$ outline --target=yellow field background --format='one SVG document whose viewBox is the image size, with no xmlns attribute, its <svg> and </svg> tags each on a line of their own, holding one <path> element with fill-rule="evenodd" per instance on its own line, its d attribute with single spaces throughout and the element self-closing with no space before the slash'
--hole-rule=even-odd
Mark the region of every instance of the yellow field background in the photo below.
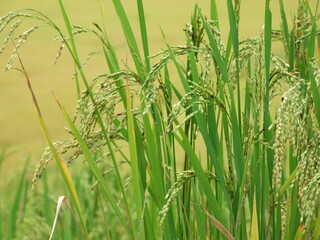
<svg viewBox="0 0 320 240">
<path fill-rule="evenodd" d="M 52 40 L 57 34 L 48 28 L 43 28 L 31 35 L 24 46 L 20 55 L 28 72 L 49 130 L 54 140 L 59 140 L 68 137 L 64 130 L 65 123 L 62 115 L 53 98 L 52 91 L 56 94 L 72 114 L 76 103 L 76 90 L 74 82 L 71 78 L 73 71 L 73 64 L 66 50 L 56 65 L 51 66 L 61 42 Z M 19 154 L 16 154 L 4 165 L 9 168 L 17 165 L 16 159 L 21 159 L 21 156 L 31 155 L 34 162 L 38 160 L 46 143 L 41 131 L 23 75 L 17 71 L 12 70 L 8 72 L 0 71 L 0 148 L 7 146 L 12 150 L 17 150 Z M 152 54 L 158 52 L 165 45 L 159 28 L 162 28 L 170 45 L 183 45 L 185 41 L 183 29 L 185 25 L 190 19 L 195 2 L 199 4 L 205 14 L 209 15 L 209 0 L 163 0 L 159 1 L 147 0 L 144 4 L 149 36 L 150 51 Z M 240 39 L 260 35 L 264 19 L 264 0 L 242 0 L 240 35 Z M 93 27 L 92 22 L 101 23 L 100 0 L 64 0 L 72 24 L 88 27 Z M 58 1 L 20 0 L 1 0 L 0 16 L 4 16 L 8 12 L 23 8 L 34 8 L 43 12 L 64 29 L 61 15 L 59 10 Z M 105 24 L 111 41 L 117 50 L 119 59 L 130 64 L 130 58 L 123 34 L 111 0 L 102 1 L 105 17 Z M 84 60 L 89 52 L 93 50 L 100 50 L 99 42 L 92 36 L 84 35 L 77 40 L 82 60 Z M 129 18 L 137 37 L 139 37 L 138 17 L 135 0 L 124 0 L 123 2 Z M 109 71 L 102 57 L 97 57 L 89 63 L 85 69 L 87 74 L 90 78 L 100 73 Z M 219 16 L 221 20 L 221 31 L 225 39 L 229 29 L 225 1 L 217 1 Z M 280 19 L 277 1 L 271 1 L 276 3 L 272 6 L 273 16 L 273 28 L 280 29 Z M 287 0 L 285 2 L 289 19 L 296 11 L 297 1 Z M 0 68 L 4 68 L 12 50 L 11 43 L 9 48 L 0 56 Z M 39 23 L 33 20 L 24 22 L 18 33 L 23 32 L 31 26 Z M 0 45 L 4 41 L 6 30 L 0 36 Z M 15 67 L 19 67 L 16 62 Z"/>
</svg>

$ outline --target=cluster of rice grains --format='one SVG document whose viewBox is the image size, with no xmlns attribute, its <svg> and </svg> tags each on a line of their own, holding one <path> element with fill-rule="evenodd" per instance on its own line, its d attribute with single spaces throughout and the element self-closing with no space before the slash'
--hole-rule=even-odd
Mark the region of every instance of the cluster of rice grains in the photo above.
<svg viewBox="0 0 320 240">
<path fill-rule="evenodd" d="M 182 172 L 177 173 L 178 177 L 178 179 L 171 187 L 165 197 L 166 201 L 165 205 L 164 205 L 159 213 L 161 217 L 160 224 L 164 224 L 163 223 L 169 210 L 170 206 L 176 198 L 179 193 L 185 184 L 189 181 L 190 181 L 197 176 L 193 170 L 187 170 Z M 207 171 L 206 174 L 209 180 L 210 179 L 215 179 L 216 181 L 216 178 L 212 172 Z"/>
<path fill-rule="evenodd" d="M 318 92 L 320 85 L 320 72 L 318 59 L 308 57 L 305 42 L 311 36 L 313 21 L 320 18 L 319 14 L 312 17 L 308 16 L 307 12 L 310 11 L 304 1 L 299 1 L 299 7 L 298 16 L 295 20 L 293 33 L 295 34 L 295 49 L 293 53 L 287 52 L 287 56 L 295 57 L 297 62 L 295 66 L 292 61 L 289 65 L 278 57 L 273 56 L 273 61 L 275 68 L 274 73 L 274 82 L 280 79 L 286 83 L 285 92 L 282 91 L 281 105 L 277 112 L 276 118 L 274 122 L 275 130 L 274 142 L 273 146 L 274 152 L 273 188 L 277 197 L 282 193 L 281 189 L 283 182 L 284 166 L 292 166 L 295 164 L 287 161 L 298 161 L 296 170 L 291 173 L 293 177 L 291 183 L 292 190 L 295 184 L 298 184 L 299 207 L 301 215 L 300 222 L 307 236 L 311 238 L 312 234 L 310 231 L 311 224 L 316 218 L 318 214 L 320 193 L 319 188 L 320 180 L 319 176 L 320 168 L 319 162 L 320 158 L 319 125 L 315 101 L 312 91 L 312 86 L 310 78 L 314 78 Z M 279 201 L 282 211 L 282 231 L 283 233 L 287 222 L 285 210 L 287 207 L 288 199 L 283 199 Z M 289 148 L 293 149 L 291 154 Z"/>
</svg>

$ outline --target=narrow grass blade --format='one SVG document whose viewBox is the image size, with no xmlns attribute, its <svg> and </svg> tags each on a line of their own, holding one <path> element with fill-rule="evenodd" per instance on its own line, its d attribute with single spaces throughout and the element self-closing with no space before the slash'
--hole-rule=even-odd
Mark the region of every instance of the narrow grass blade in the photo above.
<svg viewBox="0 0 320 240">
<path fill-rule="evenodd" d="M 268 125 L 269 105 L 269 83 L 270 73 L 271 53 L 271 47 L 272 27 L 272 13 L 271 13 L 269 5 L 270 5 L 270 0 L 266 0 L 265 11 L 265 21 L 264 32 L 265 56 L 265 68 L 266 88 L 264 112 L 265 119 L 263 120 L 265 121 L 264 125 L 265 129 L 268 129 Z"/>
<path fill-rule="evenodd" d="M 241 120 L 241 111 L 242 113 L 241 104 L 240 83 L 240 79 L 239 58 L 239 43 L 238 22 L 236 18 L 236 15 L 235 10 L 233 6 L 232 0 L 227 0 L 228 14 L 229 18 L 230 30 L 230 34 L 232 42 L 233 48 L 234 56 L 236 63 L 236 79 L 237 87 L 238 115 L 238 125 L 240 130 L 243 128 L 240 126 L 242 125 Z M 240 135 L 241 135 L 241 131 L 240 131 Z"/>
<path fill-rule="evenodd" d="M 320 237 L 320 211 L 318 211 L 318 215 L 315 226 L 315 231 L 314 235 L 315 239 L 319 239 Z"/>
<path fill-rule="evenodd" d="M 290 49 L 290 35 L 287 20 L 286 16 L 285 9 L 283 2 L 283 0 L 279 0 L 280 9 L 282 22 L 283 32 L 285 42 L 285 46 L 288 48 L 286 50 L 289 55 Z"/>
<path fill-rule="evenodd" d="M 317 38 L 318 48 L 317 46 L 318 54 L 318 58 L 319 62 L 318 60 L 320 66 L 320 36 L 318 36 Z"/>
<path fill-rule="evenodd" d="M 205 30 L 210 43 L 210 45 L 212 49 L 213 60 L 215 60 L 221 72 L 222 78 L 225 81 L 223 82 L 228 82 L 228 74 L 226 65 L 223 59 L 216 42 L 212 34 L 212 32 L 201 12 L 199 8 L 199 14 L 204 25 Z"/>
<path fill-rule="evenodd" d="M 231 240 L 235 240 L 235 239 L 232 235 L 219 221 L 206 210 L 204 206 L 201 206 L 204 211 L 210 220 L 214 225 L 226 238 L 226 239 Z"/>
<path fill-rule="evenodd" d="M 302 223 L 297 230 L 296 233 L 296 234 L 294 238 L 294 240 L 303 240 L 304 238 L 304 234 L 305 236 L 304 231 L 304 227 Z"/>
<path fill-rule="evenodd" d="M 124 33 L 127 40 L 128 45 L 138 73 L 138 75 L 142 77 L 144 75 L 144 71 L 139 50 L 138 47 L 134 34 L 127 16 L 122 4 L 120 0 L 113 0 L 113 4 L 116 10 L 118 16 L 121 22 L 122 28 Z M 140 12 L 142 11 L 140 8 Z"/>
<path fill-rule="evenodd" d="M 161 164 L 161 160 L 159 159 L 159 155 L 157 154 L 159 145 L 156 144 L 156 137 L 159 137 L 159 133 L 156 132 L 156 130 L 152 130 L 150 120 L 147 114 L 143 114 L 144 131 L 146 138 L 146 147 L 149 161 L 151 170 L 150 172 L 152 177 L 151 176 L 151 181 L 154 181 L 154 190 L 156 194 L 156 198 L 155 200 L 161 205 L 163 205 L 162 199 L 163 200 L 165 196 L 164 192 L 163 171 Z M 146 108 L 145 107 L 143 101 L 142 104 L 142 109 Z"/>
<path fill-rule="evenodd" d="M 16 228 L 18 213 L 20 209 L 20 207 L 19 207 L 21 203 L 22 195 L 24 187 L 25 176 L 27 171 L 28 163 L 29 165 L 30 158 L 28 158 L 24 166 L 18 185 L 16 189 L 15 195 L 11 209 L 8 223 L 8 229 L 7 238 L 8 240 L 15 239 L 16 229 Z"/>
<path fill-rule="evenodd" d="M 256 197 L 254 193 L 253 208 L 251 220 L 251 228 L 250 239 L 260 240 L 259 239 L 259 232 L 258 221 L 257 212 L 256 201 Z"/>
<path fill-rule="evenodd" d="M 43 206 L 45 210 L 44 209 L 44 214 L 47 222 L 48 224 L 51 223 L 52 218 L 52 214 L 51 210 L 52 210 L 50 206 L 50 201 L 49 192 L 50 192 L 48 183 L 47 172 L 44 172 L 42 175 L 43 183 L 44 181 L 43 192 L 43 198 L 44 206 Z"/>
<path fill-rule="evenodd" d="M 107 43 L 108 47 L 107 47 L 103 45 L 103 49 L 104 55 L 108 65 L 110 73 L 114 73 L 120 71 L 119 63 L 118 60 L 115 48 L 114 47 L 111 43 L 108 37 L 105 26 L 104 21 L 105 23 L 105 18 L 102 3 L 100 3 L 100 6 L 103 26 L 102 28 L 104 39 Z M 116 81 L 116 85 L 117 87 L 123 103 L 124 108 L 126 108 L 127 103 L 126 102 L 126 95 L 124 89 L 121 87 L 123 83 L 122 81 Z M 101 29 L 100 26 L 99 29 Z"/>
<path fill-rule="evenodd" d="M 309 77 L 311 84 L 311 89 L 314 103 L 315 107 L 316 116 L 319 126 L 320 124 L 320 93 L 316 83 L 314 72 L 313 68 L 312 67 L 310 63 L 309 66 Z"/>
<path fill-rule="evenodd" d="M 298 172 L 298 166 L 291 174 L 287 179 L 286 181 L 280 189 L 279 192 L 279 197 L 283 194 L 284 194 L 287 189 L 288 188 L 289 188 L 292 183 Z"/>
<path fill-rule="evenodd" d="M 38 118 L 39 121 L 43 132 L 48 143 L 59 170 L 63 178 L 71 197 L 73 204 L 74 204 L 80 220 L 81 227 L 82 227 L 85 234 L 85 237 L 88 238 L 88 235 L 83 214 L 77 192 L 74 186 L 74 184 L 70 173 L 64 161 L 61 160 L 54 146 L 43 118 L 35 95 L 31 85 L 31 82 L 22 62 L 20 58 L 19 56 L 19 59 L 22 70 L 21 71 L 24 75 L 27 81 L 27 84 L 32 97 L 33 103 L 35 107 Z"/>
<path fill-rule="evenodd" d="M 111 73 L 113 73 L 119 70 L 119 62 L 117 56 L 116 51 L 114 47 L 111 43 L 108 37 L 105 25 L 105 16 L 104 11 L 101 0 L 100 3 L 100 8 L 102 20 L 102 30 L 100 27 L 97 29 L 101 29 L 103 33 L 104 39 L 106 41 L 108 49 L 106 46 L 103 46 L 104 52 L 108 52 L 110 55 L 110 65 L 108 61 L 108 63 L 110 70 Z"/>
<path fill-rule="evenodd" d="M 231 37 L 234 51 L 235 58 L 238 58 L 239 54 L 239 46 L 238 33 L 238 29 L 235 12 L 233 5 L 232 0 L 227 0 L 228 14 L 229 18 L 230 30 Z"/>
<path fill-rule="evenodd" d="M 270 10 L 270 0 L 265 0 L 265 12 L 264 35 L 264 49 L 265 47 L 264 55 L 265 61 L 264 65 L 265 69 L 265 89 L 264 110 L 264 114 L 263 125 L 264 129 L 265 129 L 263 133 L 264 141 L 267 142 L 269 141 L 269 131 L 268 131 L 270 123 L 269 122 L 269 93 L 270 83 L 269 85 L 270 77 L 271 51 L 272 39 L 272 14 Z M 272 163 L 273 159 L 271 159 L 270 150 L 263 148 L 266 150 L 266 154 L 264 154 L 262 160 L 260 164 L 261 184 L 261 190 L 260 194 L 261 203 L 260 208 L 260 213 L 258 214 L 259 218 L 259 228 L 260 232 L 259 235 L 263 240 L 266 234 L 266 230 L 265 212 L 267 208 L 268 202 L 268 198 L 269 194 L 267 192 L 270 176 L 268 176 L 268 172 L 267 163 Z"/>
<path fill-rule="evenodd" d="M 269 5 L 270 5 L 270 0 L 266 0 L 265 11 L 265 23 L 264 30 L 265 28 L 264 34 L 264 38 L 265 52 L 264 57 L 265 55 L 265 89 L 266 87 L 265 93 L 264 114 L 264 127 L 266 130 L 264 133 L 267 134 L 267 130 L 269 128 L 268 120 L 269 112 L 269 84 L 270 72 L 271 52 L 271 47 L 272 27 L 272 16 Z M 264 137 L 267 138 L 267 136 Z"/>
<path fill-rule="evenodd" d="M 71 119 L 69 115 L 64 108 L 57 98 L 56 99 L 56 100 L 65 117 L 66 120 L 74 136 L 77 140 L 79 144 L 84 156 L 92 171 L 95 177 L 101 186 L 105 193 L 111 205 L 119 219 L 127 231 L 130 232 L 125 219 L 120 211 L 119 207 L 118 207 L 114 198 L 110 191 L 110 190 L 106 182 L 97 166 L 89 149 L 83 138 L 81 136 L 78 130 Z"/>
<path fill-rule="evenodd" d="M 315 22 L 313 22 L 310 35 L 308 45 L 308 56 L 311 60 L 313 58 L 315 53 L 316 37 L 316 29 Z"/>
<path fill-rule="evenodd" d="M 143 197 L 142 184 L 140 175 L 139 170 L 139 162 L 137 149 L 138 147 L 136 140 L 136 136 L 134 118 L 132 112 L 132 107 L 131 98 L 128 85 L 127 86 L 127 122 L 128 134 L 128 138 L 130 153 L 130 157 L 132 173 L 134 189 L 136 201 L 137 209 L 137 219 L 141 219 L 142 213 L 143 202 Z"/>
<path fill-rule="evenodd" d="M 196 218 L 197 228 L 199 239 L 206 239 L 206 232 L 205 225 L 206 227 L 205 220 L 205 216 L 203 212 L 200 207 L 198 197 L 197 198 L 196 194 L 193 194 L 194 207 Z"/>
<path fill-rule="evenodd" d="M 59 2 L 60 8 L 62 12 L 62 15 L 66 25 L 68 33 L 69 33 L 70 40 L 73 51 L 74 57 L 78 59 L 79 59 L 78 53 L 76 47 L 74 39 L 74 34 L 73 36 L 71 25 L 68 17 L 66 11 L 62 2 L 62 0 L 58 0 Z M 76 81 L 76 86 L 78 98 L 79 99 L 81 94 L 80 91 L 80 87 L 78 75 L 77 73 L 75 79 Z M 77 65 L 75 62 L 75 71 L 77 72 Z M 69 47 L 69 45 L 66 46 Z"/>
<path fill-rule="evenodd" d="M 300 219 L 300 215 L 297 207 L 299 203 L 299 194 L 298 196 L 299 187 L 298 182 L 295 182 L 291 192 L 288 196 L 287 204 L 286 221 L 285 239 L 288 240 L 294 239 L 295 231 L 299 226 Z"/>
<path fill-rule="evenodd" d="M 215 0 L 211 0 L 210 2 L 210 6 L 211 20 L 218 22 L 216 24 L 216 25 L 218 28 L 219 30 L 219 21 L 218 12 L 217 5 Z"/>
<path fill-rule="evenodd" d="M 290 44 L 289 55 L 289 59 L 290 71 L 292 71 L 293 70 L 295 66 L 294 67 L 295 59 L 295 44 L 296 40 L 295 37 L 296 39 L 295 35 L 294 30 L 293 28 L 290 35 Z"/>
<path fill-rule="evenodd" d="M 145 58 L 146 66 L 148 73 L 151 69 L 151 65 L 149 57 L 149 44 L 146 25 L 145 16 L 144 12 L 143 1 L 141 0 L 137 0 L 138 9 L 139 17 L 140 28 L 142 41 L 143 45 L 144 54 Z"/>
</svg>

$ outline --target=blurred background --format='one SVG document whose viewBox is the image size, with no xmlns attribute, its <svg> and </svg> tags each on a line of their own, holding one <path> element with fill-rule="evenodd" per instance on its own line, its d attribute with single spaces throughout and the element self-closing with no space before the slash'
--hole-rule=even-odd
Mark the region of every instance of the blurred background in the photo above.
<svg viewBox="0 0 320 240">
<path fill-rule="evenodd" d="M 76 92 L 75 83 L 72 76 L 74 70 L 71 58 L 65 49 L 56 66 L 51 66 L 60 46 L 60 41 L 53 40 L 56 34 L 53 30 L 45 27 L 32 34 L 25 43 L 20 54 L 22 60 L 28 72 L 50 133 L 54 141 L 69 138 L 64 129 L 65 121 L 52 95 L 52 90 L 66 107 L 72 115 L 76 104 Z M 6 169 L 11 169 L 19 164 L 19 158 L 30 155 L 34 163 L 38 161 L 41 156 L 43 148 L 47 145 L 41 130 L 24 77 L 20 72 L 13 69 L 7 72 L 0 71 L 0 149 L 6 147 L 15 152 L 5 163 Z M 161 28 L 165 33 L 168 43 L 172 45 L 184 45 L 185 41 L 183 29 L 190 20 L 194 6 L 197 2 L 205 15 L 209 15 L 209 0 L 163 0 L 159 1 L 149 0 L 144 2 L 151 54 L 158 53 L 165 45 L 161 32 Z M 131 60 L 120 25 L 111 0 L 64 0 L 70 19 L 72 24 L 91 28 L 94 22 L 101 24 L 100 2 L 102 4 L 105 17 L 104 22 L 110 39 L 117 51 L 118 57 L 123 64 L 128 63 L 130 68 Z M 264 19 L 264 0 L 242 0 L 240 26 L 240 39 L 261 35 Z M 0 16 L 12 11 L 23 8 L 33 8 L 41 11 L 54 21 L 58 25 L 64 30 L 64 26 L 59 7 L 58 1 L 18 0 L 1 0 Z M 85 34 L 76 39 L 82 61 L 92 51 L 100 50 L 100 43 L 94 36 Z M 90 79 L 100 73 L 108 71 L 106 64 L 101 56 L 97 56 L 88 63 L 85 70 Z M 123 2 L 133 29 L 137 29 L 136 34 L 139 40 L 138 14 L 135 0 L 128 0 Z M 217 1 L 219 18 L 221 19 L 221 31 L 225 41 L 229 29 L 226 5 L 225 1 Z M 272 1 L 273 23 L 273 29 L 280 29 L 278 1 Z M 289 24 L 296 10 L 297 0 L 285 0 Z M 0 68 L 3 69 L 12 53 L 13 47 L 11 43 L 0 57 Z M 42 24 L 34 20 L 25 20 L 17 33 L 22 33 L 33 25 Z M 0 45 L 5 40 L 7 30 L 0 34 Z M 278 48 L 275 44 L 273 51 L 277 52 Z M 14 66 L 19 67 L 16 61 Z"/>
</svg>

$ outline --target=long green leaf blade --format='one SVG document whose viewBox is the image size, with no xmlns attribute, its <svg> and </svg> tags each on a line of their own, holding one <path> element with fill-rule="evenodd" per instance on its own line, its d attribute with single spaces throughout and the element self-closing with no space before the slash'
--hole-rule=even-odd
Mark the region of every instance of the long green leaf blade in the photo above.
<svg viewBox="0 0 320 240">
<path fill-rule="evenodd" d="M 82 151 L 89 166 L 97 180 L 101 186 L 109 201 L 116 214 L 126 230 L 130 233 L 127 223 L 120 210 L 104 178 L 102 174 L 98 168 L 88 147 L 81 135 L 68 114 L 65 109 L 60 102 L 56 99 L 57 102 L 64 115 L 67 122 L 73 134 L 77 140 Z"/>
</svg>

